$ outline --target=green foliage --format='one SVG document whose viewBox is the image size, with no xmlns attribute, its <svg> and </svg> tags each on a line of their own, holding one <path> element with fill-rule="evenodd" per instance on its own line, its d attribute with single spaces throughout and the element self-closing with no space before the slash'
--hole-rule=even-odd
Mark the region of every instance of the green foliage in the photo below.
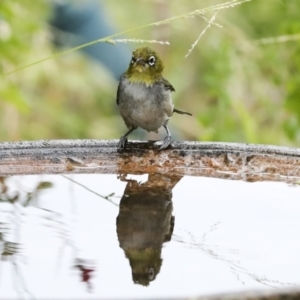
<svg viewBox="0 0 300 300">
<path fill-rule="evenodd" d="M 175 116 L 170 122 L 187 139 L 294 145 L 300 145 L 299 127 L 300 123 L 300 55 L 300 2 L 296 0 L 252 1 L 219 11 L 214 22 L 206 29 L 208 22 L 215 12 L 214 8 L 205 14 L 206 21 L 198 14 L 186 18 L 182 17 L 196 10 L 224 3 L 224 1 L 210 0 L 142 1 L 126 0 L 120 8 L 120 0 L 106 1 L 106 13 L 120 32 L 129 31 L 120 38 L 169 41 L 171 45 L 147 44 L 161 54 L 165 67 L 165 77 L 175 86 L 174 101 L 177 107 L 192 112 L 194 117 Z M 117 84 L 103 67 L 94 63 L 77 51 L 60 56 L 5 76 L 0 82 L 0 140 L 67 138 L 118 138 L 124 133 L 125 127 L 119 115 L 115 102 Z M 51 14 L 51 1 L 37 1 L 5 0 L 0 2 L 0 72 L 5 74 L 31 63 L 50 56 L 60 50 L 53 47 L 51 40 L 52 31 L 47 22 Z M 186 54 L 206 27 L 205 32 L 186 59 Z M 127 43 L 131 50 L 142 44 Z M 147 25 L 167 19 L 158 26 Z M 133 19 L 131 11 L 139 11 Z"/>
</svg>

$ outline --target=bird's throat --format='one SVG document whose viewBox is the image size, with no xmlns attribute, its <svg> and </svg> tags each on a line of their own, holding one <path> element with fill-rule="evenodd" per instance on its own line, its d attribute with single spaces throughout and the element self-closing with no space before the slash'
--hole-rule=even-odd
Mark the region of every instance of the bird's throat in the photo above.
<svg viewBox="0 0 300 300">
<path fill-rule="evenodd" d="M 132 83 L 142 83 L 146 85 L 146 86 L 150 86 L 153 85 L 156 80 L 156 79 L 153 75 L 143 71 L 138 71 L 140 72 L 134 72 L 127 74 L 126 75 L 127 79 Z"/>
<path fill-rule="evenodd" d="M 145 71 L 145 69 L 142 65 L 138 65 L 137 67 L 136 65 L 136 70 L 141 73 Z"/>
</svg>

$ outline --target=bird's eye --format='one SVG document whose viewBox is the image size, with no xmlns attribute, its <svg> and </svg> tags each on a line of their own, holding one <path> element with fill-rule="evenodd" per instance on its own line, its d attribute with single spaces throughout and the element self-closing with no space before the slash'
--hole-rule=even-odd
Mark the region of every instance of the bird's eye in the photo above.
<svg viewBox="0 0 300 300">
<path fill-rule="evenodd" d="M 154 269 L 153 268 L 149 268 L 148 275 L 149 280 L 153 280 L 155 275 Z"/>
<path fill-rule="evenodd" d="M 148 63 L 150 66 L 154 66 L 155 62 L 156 61 L 155 56 L 150 56 L 149 60 L 148 58 Z"/>
<path fill-rule="evenodd" d="M 134 64 L 136 61 L 136 59 L 133 55 L 132 57 L 131 64 Z"/>
</svg>

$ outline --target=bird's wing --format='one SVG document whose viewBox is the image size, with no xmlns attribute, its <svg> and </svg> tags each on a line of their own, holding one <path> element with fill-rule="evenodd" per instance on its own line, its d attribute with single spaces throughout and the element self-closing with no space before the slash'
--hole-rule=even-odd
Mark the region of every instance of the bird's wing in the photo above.
<svg viewBox="0 0 300 300">
<path fill-rule="evenodd" d="M 163 85 L 166 89 L 171 91 L 175 91 L 175 89 L 169 82 L 169 81 L 163 78 L 162 77 L 161 81 Z M 174 106 L 172 113 L 176 112 L 177 113 L 182 114 L 186 114 L 192 116 L 192 114 L 188 112 L 187 112 L 177 109 Z"/>
<path fill-rule="evenodd" d="M 161 82 L 166 89 L 171 91 L 175 91 L 175 89 L 171 84 L 169 81 L 164 78 L 161 78 L 160 82 Z"/>
</svg>

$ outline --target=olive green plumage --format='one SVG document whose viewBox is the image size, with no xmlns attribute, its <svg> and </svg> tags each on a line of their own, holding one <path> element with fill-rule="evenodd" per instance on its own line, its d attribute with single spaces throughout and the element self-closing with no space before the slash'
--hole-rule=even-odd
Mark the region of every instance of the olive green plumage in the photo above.
<svg viewBox="0 0 300 300">
<path fill-rule="evenodd" d="M 158 80 L 162 79 L 162 74 L 164 67 L 162 61 L 155 51 L 147 47 L 143 48 L 139 48 L 133 51 L 132 60 L 127 71 L 126 71 L 124 75 L 130 82 L 135 83 L 141 83 L 147 85 L 145 86 L 150 86 L 154 84 Z"/>
</svg>

